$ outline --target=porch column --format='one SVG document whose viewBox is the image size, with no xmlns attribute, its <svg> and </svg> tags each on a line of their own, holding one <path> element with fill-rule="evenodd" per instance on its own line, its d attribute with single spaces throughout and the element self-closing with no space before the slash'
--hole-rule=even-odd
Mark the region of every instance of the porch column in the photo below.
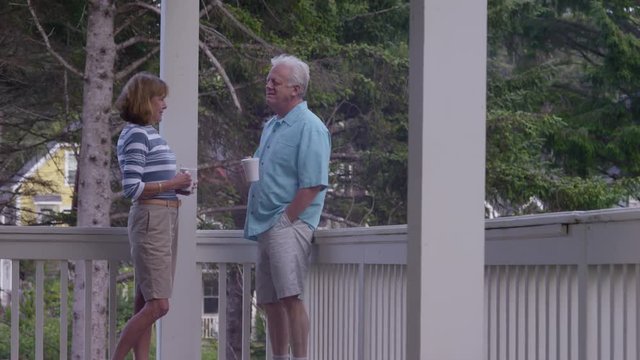
<svg viewBox="0 0 640 360">
<path fill-rule="evenodd" d="M 161 77 L 168 83 L 169 91 L 166 110 L 160 128 L 161 133 L 176 154 L 178 163 L 185 167 L 196 168 L 197 162 L 198 113 L 198 50 L 199 28 L 199 0 L 163 0 L 161 4 L 161 36 L 160 69 Z M 167 360 L 180 359 L 200 359 L 200 325 L 201 307 L 199 275 L 195 268 L 196 195 L 182 198 L 179 219 L 180 223 L 176 273 L 169 313 L 158 322 L 157 343 L 157 359 Z"/>
<path fill-rule="evenodd" d="M 476 360 L 483 357 L 483 329 L 484 197 L 487 0 L 411 0 L 410 57 L 408 223 L 409 244 L 408 249 L 407 360 L 469 359 Z"/>
</svg>

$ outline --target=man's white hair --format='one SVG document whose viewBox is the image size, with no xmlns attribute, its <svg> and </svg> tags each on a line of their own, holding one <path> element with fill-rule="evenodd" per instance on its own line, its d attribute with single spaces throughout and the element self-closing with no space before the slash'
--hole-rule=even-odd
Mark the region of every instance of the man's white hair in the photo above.
<svg viewBox="0 0 640 360">
<path fill-rule="evenodd" d="M 307 89 L 310 77 L 309 72 L 309 66 L 304 62 L 298 58 L 292 55 L 285 54 L 281 54 L 271 59 L 272 69 L 279 65 L 285 65 L 292 69 L 290 79 L 288 79 L 290 85 L 299 85 L 301 93 L 300 96 L 303 99 L 306 94 Z"/>
</svg>

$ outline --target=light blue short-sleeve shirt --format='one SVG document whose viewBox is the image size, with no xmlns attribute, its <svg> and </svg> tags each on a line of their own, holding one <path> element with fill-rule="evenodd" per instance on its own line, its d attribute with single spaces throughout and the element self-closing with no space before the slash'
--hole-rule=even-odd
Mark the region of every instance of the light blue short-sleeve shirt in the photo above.
<svg viewBox="0 0 640 360">
<path fill-rule="evenodd" d="M 319 222 L 328 184 L 329 161 L 331 149 L 331 138 L 328 130 L 322 121 L 308 109 L 306 101 L 295 106 L 284 118 L 274 117 L 267 122 L 261 136 L 260 144 L 254 156 L 259 158 L 259 180 L 253 183 L 250 188 L 244 232 L 245 238 L 255 240 L 257 236 L 271 228 L 285 209 L 293 199 L 298 189 L 319 186 L 324 188 L 306 209 L 298 217 L 315 230 Z"/>
</svg>

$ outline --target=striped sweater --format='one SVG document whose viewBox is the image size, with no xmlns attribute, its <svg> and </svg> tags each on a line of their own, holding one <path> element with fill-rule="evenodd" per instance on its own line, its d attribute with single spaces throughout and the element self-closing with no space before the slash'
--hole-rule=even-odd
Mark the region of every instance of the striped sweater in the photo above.
<svg viewBox="0 0 640 360">
<path fill-rule="evenodd" d="M 135 201 L 140 197 L 147 183 L 169 180 L 176 175 L 176 156 L 165 141 L 154 127 L 150 125 L 144 126 L 132 124 L 127 124 L 122 131 L 117 142 L 117 156 L 122 175 L 122 184 L 124 196 Z M 152 198 L 171 200 L 178 199 L 174 190 L 168 190 L 154 196 Z"/>
</svg>

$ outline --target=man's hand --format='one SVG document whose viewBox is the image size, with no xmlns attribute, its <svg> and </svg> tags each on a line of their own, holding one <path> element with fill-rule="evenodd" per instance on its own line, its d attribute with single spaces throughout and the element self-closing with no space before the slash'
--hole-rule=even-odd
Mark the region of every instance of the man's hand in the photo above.
<svg viewBox="0 0 640 360">
<path fill-rule="evenodd" d="M 292 201 L 285 210 L 285 213 L 289 219 L 292 224 L 298 217 L 311 203 L 315 198 L 320 191 L 324 189 L 322 185 L 309 188 L 302 188 L 298 190 Z"/>
</svg>

